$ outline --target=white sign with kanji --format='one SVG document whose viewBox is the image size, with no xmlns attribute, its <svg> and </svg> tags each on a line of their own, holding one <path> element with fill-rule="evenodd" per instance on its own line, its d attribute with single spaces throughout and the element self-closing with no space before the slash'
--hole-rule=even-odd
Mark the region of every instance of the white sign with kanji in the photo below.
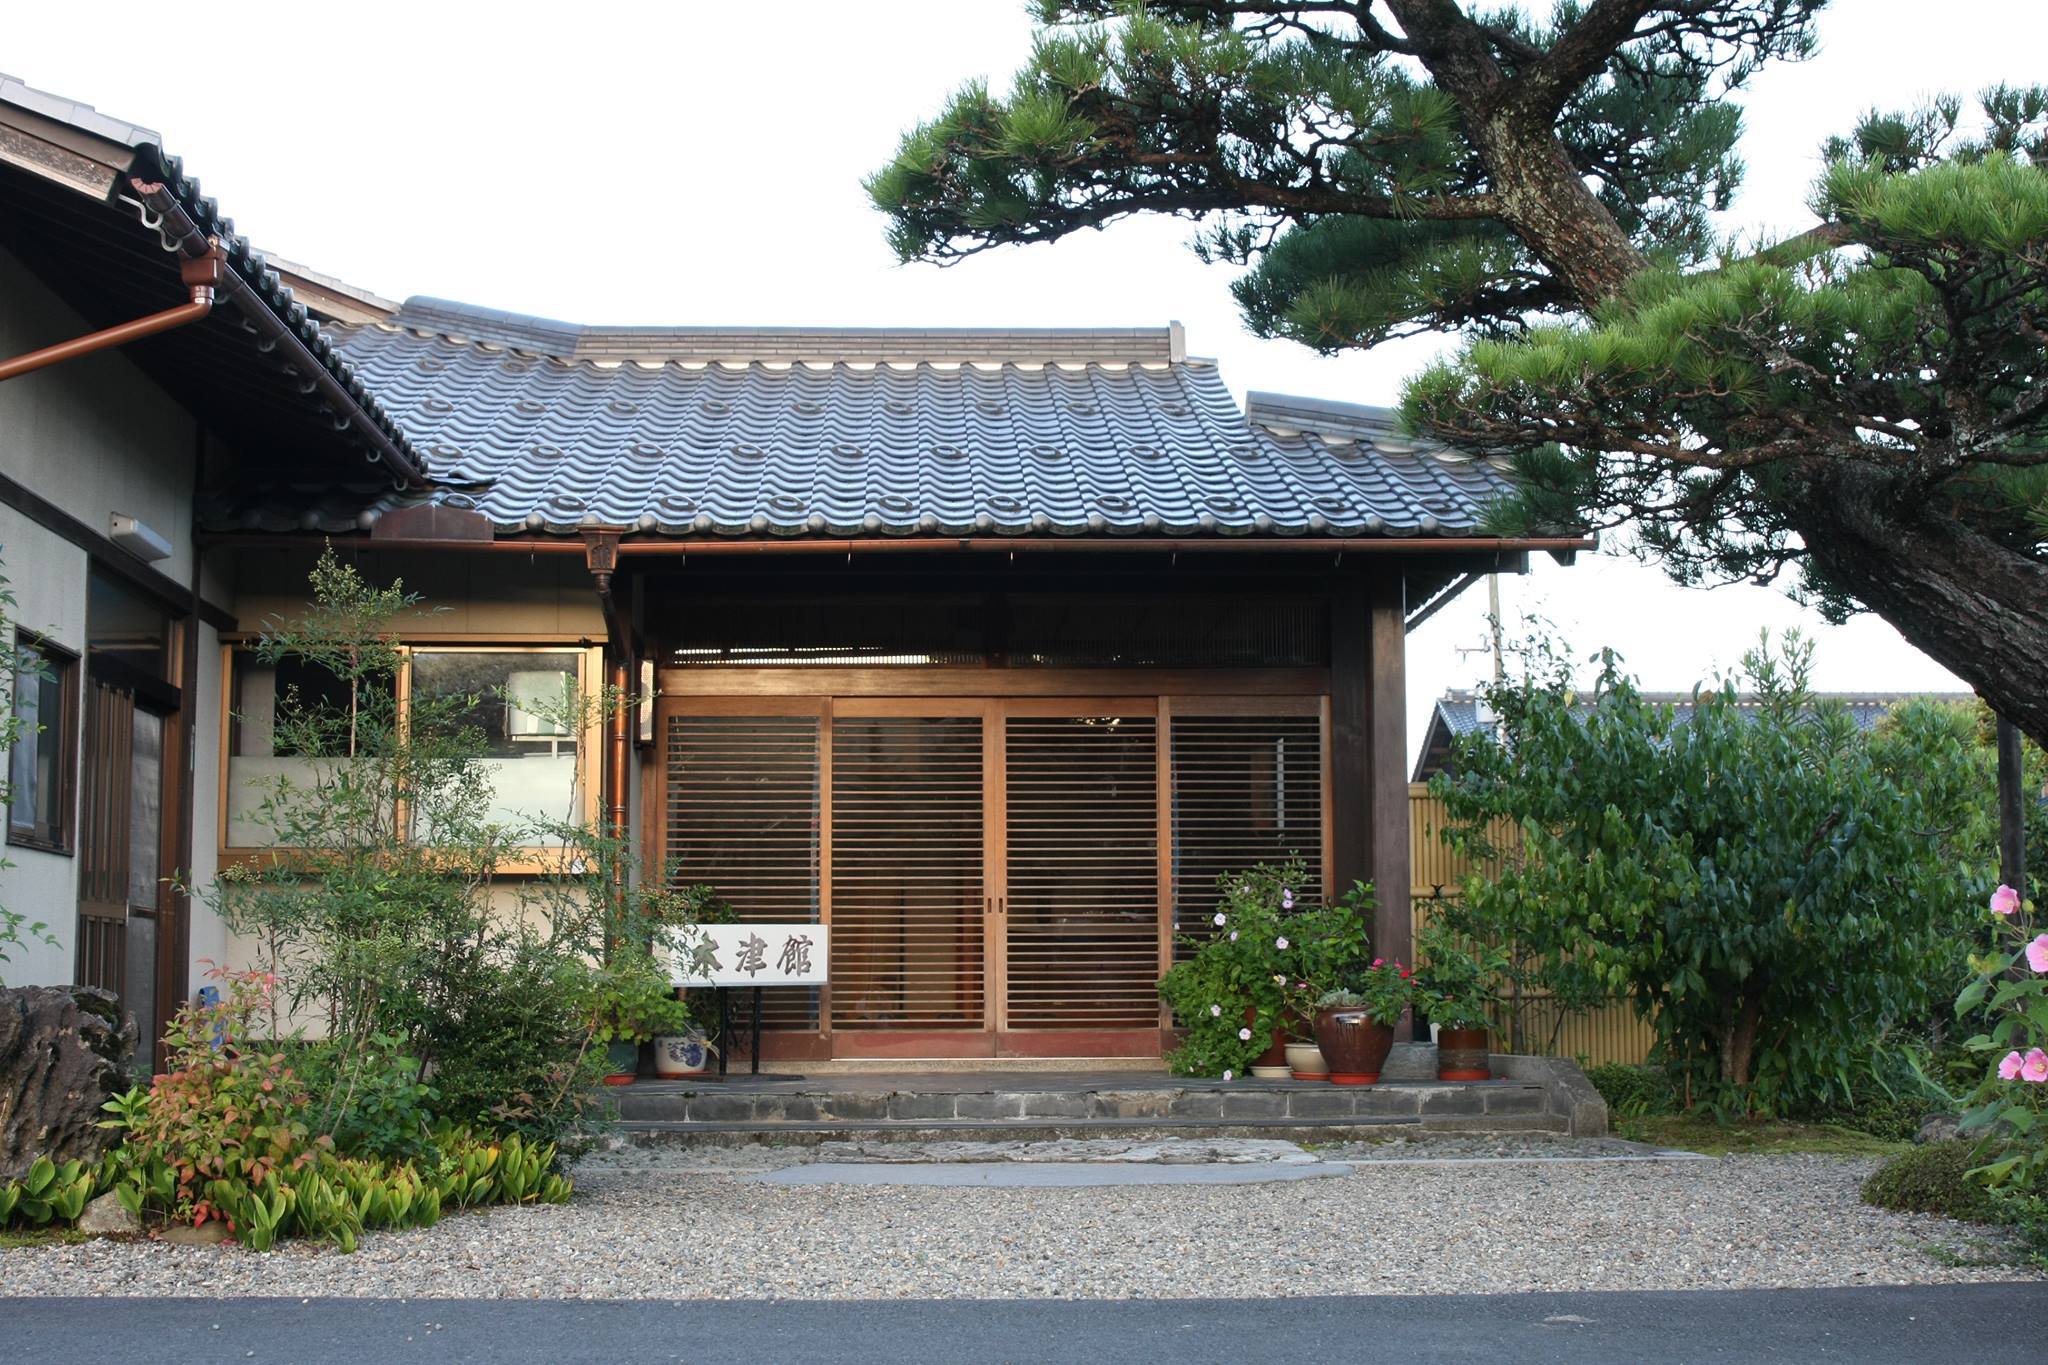
<svg viewBox="0 0 2048 1365">
<path fill-rule="evenodd" d="M 681 946 L 670 954 L 673 984 L 686 987 L 821 986 L 828 981 L 829 926 L 809 923 L 702 925 L 692 928 Z"/>
</svg>

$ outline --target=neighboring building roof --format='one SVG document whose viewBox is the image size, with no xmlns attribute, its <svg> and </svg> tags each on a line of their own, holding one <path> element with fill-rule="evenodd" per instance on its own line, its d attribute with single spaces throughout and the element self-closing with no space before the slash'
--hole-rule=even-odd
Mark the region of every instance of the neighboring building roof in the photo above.
<svg viewBox="0 0 2048 1365">
<path fill-rule="evenodd" d="M 569 534 L 595 524 L 670 537 L 1158 536 L 1427 537 L 1472 535 L 1507 478 L 1494 464 L 1393 435 L 1385 410 L 1260 395 L 1249 421 L 1232 400 L 1213 362 L 1186 358 L 1178 327 L 1133 330 L 584 328 L 433 300 L 410 300 L 385 324 L 337 328 L 342 350 L 427 460 L 439 504 L 480 513 L 495 531 Z M 332 491 L 309 512 L 298 494 L 240 489 L 208 509 L 210 529 L 358 529 L 419 498 Z"/>
<path fill-rule="evenodd" d="M 1453 740 L 1472 734 L 1493 735 L 1496 721 L 1477 692 L 1453 689 L 1437 700 L 1411 781 L 1422 782 L 1447 767 Z M 1818 692 L 1811 694 L 1815 701 L 1840 703 L 1861 730 L 1870 731 L 1895 706 L 1905 701 L 1920 700 L 1948 703 L 1967 703 L 1976 700 L 1973 692 Z M 1694 695 L 1690 692 L 1641 692 L 1643 701 L 1672 707 L 1676 724 L 1687 724 L 1694 709 Z M 1738 694 L 1738 705 L 1755 706 L 1761 702 L 1755 693 Z M 1591 701 L 1580 708 L 1590 709 Z"/>
<path fill-rule="evenodd" d="M 411 460 L 404 434 L 370 394 L 318 322 L 184 169 L 180 159 L 165 152 L 156 133 L 0 74 L 0 245 L 14 252 L 95 327 L 123 322 L 183 301 L 175 241 L 133 182 L 158 183 L 199 235 L 218 239 L 246 294 L 230 289 L 205 321 L 125 346 L 124 352 L 214 428 L 271 468 L 300 468 L 310 454 L 316 466 L 360 469 L 366 452 L 402 481 Z M 273 319 L 265 336 L 240 315 L 234 299 L 243 298 Z M 308 377 L 314 366 L 326 372 L 326 389 Z"/>
</svg>

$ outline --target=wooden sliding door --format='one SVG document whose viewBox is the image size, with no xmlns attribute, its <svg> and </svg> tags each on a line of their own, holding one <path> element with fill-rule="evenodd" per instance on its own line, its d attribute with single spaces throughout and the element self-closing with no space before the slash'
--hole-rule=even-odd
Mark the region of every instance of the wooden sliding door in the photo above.
<svg viewBox="0 0 2048 1365">
<path fill-rule="evenodd" d="M 1157 1048 L 1160 922 L 1158 734 L 1155 703 L 1148 699 L 1094 703 L 1007 703 L 1004 724 L 1004 878 L 997 894 L 1003 933 L 1002 1052 L 1024 1055 L 1113 1055 L 1141 1053 Z"/>
<path fill-rule="evenodd" d="M 990 861 L 988 855 L 986 706 L 975 701 L 955 705 L 836 701 L 831 722 L 830 870 L 832 941 L 831 1019 L 837 1055 L 984 1055 L 990 1051 Z"/>
<path fill-rule="evenodd" d="M 1309 863 L 1303 890 L 1313 897 L 1327 878 L 1325 716 L 1319 699 L 967 697 L 697 697 L 665 699 L 660 723 L 665 745 L 661 833 L 670 878 L 713 885 L 745 920 L 823 920 L 832 926 L 831 984 L 822 992 L 770 992 L 768 1056 L 786 1057 L 1154 1056 L 1163 1042 L 1156 981 L 1170 959 L 1177 908 L 1184 929 L 1213 901 L 1217 873 L 1297 854 Z"/>
</svg>

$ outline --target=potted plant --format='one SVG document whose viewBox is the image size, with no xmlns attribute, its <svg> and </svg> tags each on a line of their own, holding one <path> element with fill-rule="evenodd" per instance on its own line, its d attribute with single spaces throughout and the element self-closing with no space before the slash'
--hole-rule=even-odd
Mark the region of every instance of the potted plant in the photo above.
<svg viewBox="0 0 2048 1365">
<path fill-rule="evenodd" d="M 1443 1081 L 1491 1080 L 1488 1006 L 1494 1003 L 1499 976 L 1510 965 L 1506 951 L 1454 931 L 1439 922 L 1433 922 L 1424 930 L 1420 945 L 1424 959 L 1416 977 L 1418 1011 L 1431 1023 L 1437 1048 L 1437 1075 Z"/>
<path fill-rule="evenodd" d="M 656 1074 L 664 1078 L 678 1078 L 702 1074 L 711 1056 L 718 1052 L 714 1039 L 717 1033 L 715 994 L 707 989 L 694 992 L 680 991 L 681 1025 L 657 1035 L 651 1040 Z"/>
<path fill-rule="evenodd" d="M 1374 959 L 1370 966 L 1357 973 L 1352 984 L 1327 991 L 1317 1001 L 1316 1034 L 1319 1047 L 1330 1068 L 1330 1079 L 1333 1084 L 1356 1085 L 1376 1083 L 1394 1040 L 1394 1028 L 1413 999 L 1411 972 L 1400 963 Z"/>
<path fill-rule="evenodd" d="M 606 1085 L 632 1084 L 639 1069 L 639 1044 L 659 1036 L 683 1032 L 689 1025 L 689 1007 L 677 998 L 667 975 L 649 952 L 623 952 L 598 974 L 592 1025 L 592 1039 L 607 1048 Z"/>
<path fill-rule="evenodd" d="M 1284 907 L 1292 912 L 1281 925 L 1292 955 L 1292 980 L 1286 984 L 1287 1002 L 1283 1017 L 1290 1036 L 1286 1051 L 1291 1076 L 1300 1081 L 1329 1081 L 1331 1070 L 1316 1041 L 1317 999 L 1339 983 L 1352 977 L 1363 965 L 1368 950 L 1365 926 L 1373 895 L 1364 883 L 1356 883 L 1342 897 L 1320 904 Z"/>
<path fill-rule="evenodd" d="M 1283 1078 L 1288 1074 L 1285 1029 L 1289 984 L 1297 978 L 1289 917 L 1297 902 L 1293 889 L 1303 884 L 1306 869 L 1298 862 L 1261 866 L 1217 878 L 1221 902 L 1200 933 L 1178 938 L 1184 958 L 1163 976 L 1158 990 L 1185 1032 L 1182 1044 L 1167 1059 L 1179 1074 L 1234 1077 L 1242 1073 Z"/>
</svg>

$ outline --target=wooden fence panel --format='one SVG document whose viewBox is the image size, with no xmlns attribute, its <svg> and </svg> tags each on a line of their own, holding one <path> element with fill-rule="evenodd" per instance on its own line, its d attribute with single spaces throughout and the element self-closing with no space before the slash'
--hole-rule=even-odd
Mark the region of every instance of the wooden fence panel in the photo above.
<svg viewBox="0 0 2048 1365">
<path fill-rule="evenodd" d="M 1558 1007 L 1546 996 L 1530 995 L 1519 1001 L 1519 1039 L 1505 1009 L 1495 1011 L 1496 1046 L 1541 1054 L 1583 1058 L 1592 1065 L 1607 1063 L 1641 1064 L 1655 1041 L 1653 1030 L 1626 1002 L 1615 1002 L 1595 1010 L 1571 1012 L 1560 1023 Z M 1442 802 L 1431 796 L 1423 783 L 1410 787 L 1411 887 L 1412 927 L 1418 938 L 1430 920 L 1436 902 L 1457 898 L 1467 877 L 1476 871 L 1484 875 L 1494 869 L 1452 849 L 1441 837 L 1448 820 Z M 1493 836 L 1500 847 L 1514 847 L 1519 837 L 1515 827 L 1503 823 Z"/>
</svg>

